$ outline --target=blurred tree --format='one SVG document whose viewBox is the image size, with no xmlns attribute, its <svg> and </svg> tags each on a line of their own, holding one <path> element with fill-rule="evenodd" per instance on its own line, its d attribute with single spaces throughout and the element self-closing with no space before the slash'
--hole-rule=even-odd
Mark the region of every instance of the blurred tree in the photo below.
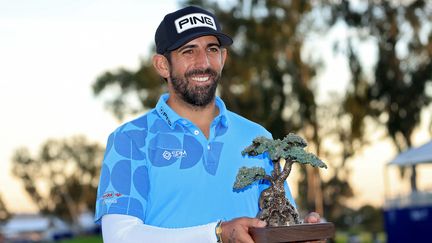
<svg viewBox="0 0 432 243">
<path fill-rule="evenodd" d="M 96 198 L 96 193 L 99 177 L 98 175 L 103 154 L 103 147 L 97 143 L 89 142 L 84 136 L 76 136 L 66 139 L 51 139 L 46 141 L 41 147 L 38 155 L 32 156 L 27 148 L 21 148 L 16 150 L 13 157 L 13 174 L 22 180 L 25 189 L 29 194 L 32 199 L 42 213 L 52 213 L 74 221 L 80 212 L 87 210 L 94 210 L 94 206 Z"/>
<path fill-rule="evenodd" d="M 383 217 L 382 208 L 378 208 L 371 205 L 364 205 L 359 209 L 357 213 L 361 217 L 360 222 L 363 231 L 369 232 L 373 234 L 384 231 L 383 230 Z"/>
<path fill-rule="evenodd" d="M 421 112 L 431 103 L 432 93 L 430 89 L 432 82 L 432 33 L 430 26 L 432 22 L 432 2 L 423 0 L 409 1 L 366 1 L 360 6 L 356 6 L 349 1 L 345 0 L 339 5 L 335 5 L 333 15 L 334 24 L 340 20 L 344 21 L 350 29 L 351 34 L 348 38 L 346 47 L 352 76 L 352 81 L 344 102 L 345 112 L 351 116 L 350 144 L 353 145 L 355 140 L 364 142 L 369 135 L 364 129 L 366 119 L 369 117 L 385 127 L 400 152 L 412 146 L 414 130 L 421 122 Z M 365 54 L 361 50 L 362 44 L 367 42 L 375 45 L 377 49 L 375 65 L 370 75 L 364 70 L 365 63 L 361 61 Z M 415 166 L 413 166 L 412 190 L 416 190 L 415 177 Z"/>
<path fill-rule="evenodd" d="M 10 214 L 3 200 L 2 201 L 2 197 L 0 197 L 0 222 L 6 220 L 10 215 Z"/>
<path fill-rule="evenodd" d="M 357 209 L 352 209 L 344 207 L 340 209 L 343 213 L 337 218 L 333 221 L 337 226 L 338 230 L 345 231 L 349 232 L 355 235 L 361 232 L 370 234 L 371 238 L 370 242 L 379 242 L 378 233 L 383 232 L 384 228 L 382 208 L 378 208 L 370 205 L 365 205 Z"/>
<path fill-rule="evenodd" d="M 340 229 L 346 228 L 346 226 L 340 219 L 344 217 L 346 212 L 348 203 L 347 204 L 347 199 L 351 198 L 354 194 L 348 182 L 349 181 L 345 179 L 340 179 L 341 176 L 335 173 L 331 177 L 329 180 L 323 183 L 324 208 L 327 218 L 334 222 L 337 228 Z M 334 195 L 338 195 L 338 200 L 334 200 Z"/>
<path fill-rule="evenodd" d="M 98 77 L 92 88 L 95 95 L 102 95 L 105 93 L 109 93 L 110 98 L 106 98 L 106 107 L 120 120 L 126 115 L 131 114 L 135 114 L 144 110 L 155 106 L 160 96 L 165 89 L 164 82 L 155 71 L 150 60 L 142 61 L 139 69 L 136 71 L 121 69 L 114 71 L 108 71 Z"/>
</svg>

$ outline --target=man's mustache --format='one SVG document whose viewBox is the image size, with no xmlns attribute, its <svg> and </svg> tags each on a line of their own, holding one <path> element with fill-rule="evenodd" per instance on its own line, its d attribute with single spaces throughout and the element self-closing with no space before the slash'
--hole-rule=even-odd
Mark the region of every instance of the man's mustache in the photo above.
<svg viewBox="0 0 432 243">
<path fill-rule="evenodd" d="M 213 77 L 215 77 L 219 74 L 216 71 L 210 68 L 206 68 L 208 69 L 196 69 L 189 71 L 185 73 L 185 77 L 188 78 L 191 76 L 196 75 L 209 75 Z"/>
</svg>

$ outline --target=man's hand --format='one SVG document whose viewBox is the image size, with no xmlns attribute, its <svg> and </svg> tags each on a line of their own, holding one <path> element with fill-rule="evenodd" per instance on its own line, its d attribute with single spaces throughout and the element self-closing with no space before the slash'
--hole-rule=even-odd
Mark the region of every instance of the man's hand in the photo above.
<svg viewBox="0 0 432 243">
<path fill-rule="evenodd" d="M 237 218 L 230 221 L 225 221 L 221 223 L 222 231 L 222 242 L 227 243 L 252 243 L 254 242 L 249 233 L 249 228 L 256 227 L 261 228 L 266 226 L 266 222 L 256 218 L 242 217 L 241 218 Z M 315 212 L 311 212 L 305 217 L 304 222 L 307 223 L 319 223 L 321 219 L 319 214 Z"/>
<path fill-rule="evenodd" d="M 305 223 L 320 223 L 321 219 L 319 214 L 315 212 L 311 212 L 305 217 L 304 222 Z M 308 243 L 324 243 L 327 241 L 325 240 L 317 240 L 319 241 L 315 241 L 305 242 Z"/>
<path fill-rule="evenodd" d="M 254 242 L 249 233 L 249 228 L 256 227 L 260 228 L 266 226 L 266 222 L 256 218 L 242 217 L 241 218 L 237 218 L 226 222 L 222 222 L 221 226 L 222 228 L 222 242 L 227 243 L 252 243 Z"/>
<path fill-rule="evenodd" d="M 309 213 L 306 217 L 305 216 L 304 223 L 320 223 L 321 219 L 319 214 L 315 212 L 313 212 Z"/>
</svg>

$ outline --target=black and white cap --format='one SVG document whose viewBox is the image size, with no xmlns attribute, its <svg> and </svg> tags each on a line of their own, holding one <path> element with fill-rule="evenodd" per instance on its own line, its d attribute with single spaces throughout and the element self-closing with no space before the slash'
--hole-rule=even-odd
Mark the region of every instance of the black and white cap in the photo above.
<svg viewBox="0 0 432 243">
<path fill-rule="evenodd" d="M 227 35 L 221 32 L 221 29 L 217 19 L 212 13 L 196 6 L 189 6 L 166 15 L 160 24 L 156 31 L 155 38 L 156 50 L 159 55 L 176 49 L 195 38 L 207 35 L 212 35 L 218 38 L 221 46 L 230 46 L 234 41 Z"/>
</svg>

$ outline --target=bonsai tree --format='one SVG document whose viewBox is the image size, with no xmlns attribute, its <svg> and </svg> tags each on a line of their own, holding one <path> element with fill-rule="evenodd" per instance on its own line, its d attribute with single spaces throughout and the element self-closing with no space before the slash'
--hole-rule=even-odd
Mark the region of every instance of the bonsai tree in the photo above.
<svg viewBox="0 0 432 243">
<path fill-rule="evenodd" d="M 327 168 L 326 164 L 321 161 L 317 156 L 304 150 L 307 145 L 306 141 L 302 138 L 290 132 L 283 140 L 278 139 L 274 140 L 263 137 L 258 137 L 253 140 L 253 143 L 242 151 L 242 155 L 256 156 L 262 154 L 266 154 L 273 164 L 273 168 L 271 175 L 267 175 L 263 167 L 241 167 L 238 173 L 234 185 L 234 189 L 239 190 L 244 188 L 250 185 L 254 182 L 262 179 L 267 180 L 270 184 L 269 188 L 262 191 L 259 200 L 259 206 L 260 210 L 257 216 L 260 219 L 266 221 L 269 226 L 286 226 L 300 223 L 298 212 L 286 198 L 285 194 L 284 183 L 291 171 L 293 163 L 308 164 L 316 167 Z"/>
</svg>

